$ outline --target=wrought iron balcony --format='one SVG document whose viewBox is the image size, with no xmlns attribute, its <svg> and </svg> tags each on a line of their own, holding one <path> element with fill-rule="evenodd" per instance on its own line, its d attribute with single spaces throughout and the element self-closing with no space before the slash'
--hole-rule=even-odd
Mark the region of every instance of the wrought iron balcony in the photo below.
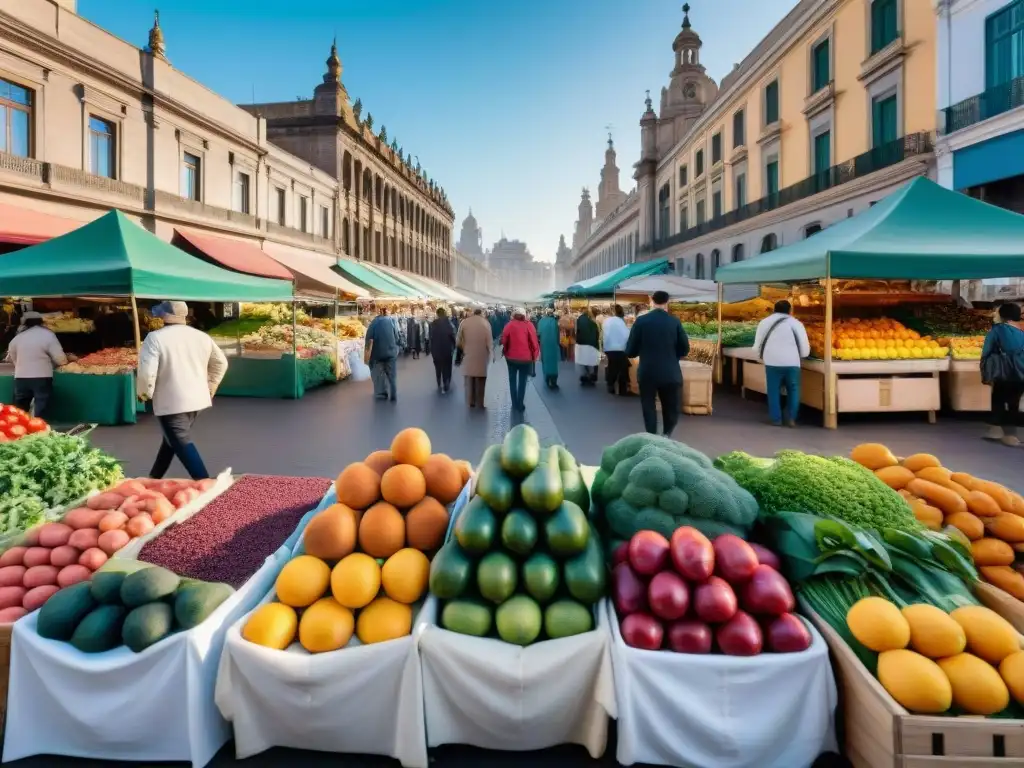
<svg viewBox="0 0 1024 768">
<path fill-rule="evenodd" d="M 797 183 L 748 204 L 666 238 L 656 240 L 653 246 L 641 246 L 640 254 L 656 253 L 674 246 L 753 218 L 763 213 L 784 207 L 855 179 L 862 178 L 874 172 L 897 164 L 908 158 L 930 153 L 932 149 L 931 136 L 927 131 L 908 135 L 889 143 L 884 144 L 844 162 L 812 175 Z"/>
<path fill-rule="evenodd" d="M 1017 107 L 1024 106 L 1024 77 L 1018 77 L 943 109 L 945 127 L 943 133 L 949 134 L 1007 112 Z"/>
</svg>

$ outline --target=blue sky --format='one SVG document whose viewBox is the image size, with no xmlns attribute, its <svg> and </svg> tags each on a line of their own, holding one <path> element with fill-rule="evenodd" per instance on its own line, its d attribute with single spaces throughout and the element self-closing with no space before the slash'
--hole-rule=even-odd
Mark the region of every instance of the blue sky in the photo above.
<svg viewBox="0 0 1024 768">
<path fill-rule="evenodd" d="M 178 68 L 234 102 L 277 101 L 309 96 L 323 74 L 332 36 L 337 35 L 346 88 L 407 151 L 417 155 L 427 172 L 444 186 L 456 212 L 455 237 L 470 206 L 480 222 L 487 247 L 503 234 L 526 241 L 535 258 L 553 259 L 560 233 L 570 242 L 582 185 L 590 186 L 595 201 L 608 124 L 613 126 L 623 190 L 632 189 L 632 165 L 639 155 L 639 126 L 646 88 L 656 101 L 673 65 L 671 44 L 682 22 L 681 2 L 670 0 L 376 0 L 164 0 L 159 4 L 170 60 Z M 717 82 L 795 5 L 796 0 L 691 0 L 691 21 L 703 40 L 702 62 Z M 135 0 L 79 0 L 79 13 L 119 36 L 142 47 L 152 20 L 152 4 Z"/>
</svg>

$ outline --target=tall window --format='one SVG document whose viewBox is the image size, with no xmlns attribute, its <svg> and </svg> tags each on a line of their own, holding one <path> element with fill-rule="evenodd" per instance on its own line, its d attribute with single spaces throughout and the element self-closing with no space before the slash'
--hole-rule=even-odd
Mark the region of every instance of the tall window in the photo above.
<svg viewBox="0 0 1024 768">
<path fill-rule="evenodd" d="M 735 207 L 738 209 L 746 205 L 746 183 L 745 174 L 738 174 L 735 179 Z"/>
<path fill-rule="evenodd" d="M 704 169 L 704 152 L 702 148 L 696 152 L 695 161 L 695 178 L 699 178 L 702 176 Z"/>
<path fill-rule="evenodd" d="M 812 54 L 812 91 L 816 92 L 828 85 L 831 80 L 830 44 L 830 40 L 827 38 L 814 47 Z"/>
<path fill-rule="evenodd" d="M 714 280 L 721 262 L 721 254 L 718 249 L 714 249 L 711 254 L 711 270 L 710 279 Z"/>
<path fill-rule="evenodd" d="M 827 171 L 831 166 L 831 157 L 830 152 L 831 148 L 830 135 L 830 131 L 826 131 L 815 136 L 813 141 L 814 167 L 814 173 L 819 174 Z"/>
<path fill-rule="evenodd" d="M 733 147 L 737 148 L 745 145 L 745 113 L 742 109 L 733 114 Z"/>
<path fill-rule="evenodd" d="M 764 118 L 765 125 L 770 125 L 779 121 L 779 82 L 776 80 L 770 83 L 765 87 L 764 94 L 765 109 Z"/>
<path fill-rule="evenodd" d="M 286 191 L 282 188 L 275 188 L 276 204 L 276 213 L 277 223 L 282 226 L 286 225 Z"/>
<path fill-rule="evenodd" d="M 705 200 L 699 200 L 696 204 L 696 225 L 701 226 L 705 221 Z"/>
<path fill-rule="evenodd" d="M 113 124 L 107 121 L 90 115 L 89 122 L 90 172 L 94 175 L 112 179 L 116 177 L 115 128 Z"/>
<path fill-rule="evenodd" d="M 717 133 L 712 138 L 711 154 L 712 156 L 712 166 L 722 161 L 722 138 L 721 133 Z"/>
<path fill-rule="evenodd" d="M 308 215 L 309 199 L 304 196 L 299 196 L 298 203 L 298 214 L 299 224 L 298 228 L 303 232 L 308 232 Z"/>
<path fill-rule="evenodd" d="M 872 0 L 871 9 L 871 50 L 872 54 L 881 50 L 899 36 L 898 25 L 897 0 Z"/>
<path fill-rule="evenodd" d="M 766 164 L 765 171 L 765 182 L 766 194 L 769 196 L 777 195 L 779 190 L 779 165 L 777 160 L 772 160 Z"/>
<path fill-rule="evenodd" d="M 679 233 L 685 233 L 689 227 L 688 222 L 688 209 L 685 205 L 680 207 L 679 222 Z"/>
<path fill-rule="evenodd" d="M 986 86 L 990 88 L 1004 84 L 1024 75 L 1024 0 L 1015 0 L 986 19 Z"/>
<path fill-rule="evenodd" d="M 720 191 L 714 191 L 712 194 L 712 217 L 717 218 L 722 215 L 722 195 Z"/>
<path fill-rule="evenodd" d="M 235 211 L 245 214 L 250 214 L 250 177 L 248 173 L 240 172 L 236 172 L 235 176 L 233 194 L 234 199 L 233 202 Z"/>
<path fill-rule="evenodd" d="M 0 79 L 0 151 L 23 157 L 29 157 L 31 146 L 31 122 L 33 102 L 33 92 L 16 84 Z"/>
<path fill-rule="evenodd" d="M 686 165 L 682 165 L 679 169 L 679 187 L 685 187 L 688 183 L 688 169 Z"/>
<path fill-rule="evenodd" d="M 201 200 L 201 158 L 195 155 L 185 152 L 183 156 L 181 172 L 181 197 L 197 201 Z"/>
<path fill-rule="evenodd" d="M 897 101 L 897 95 L 893 95 L 886 97 L 874 99 L 872 103 L 872 125 L 873 147 L 878 147 L 894 141 L 898 138 Z"/>
<path fill-rule="evenodd" d="M 733 246 L 732 253 L 732 263 L 740 262 L 744 260 L 744 249 L 743 244 L 739 243 Z"/>
<path fill-rule="evenodd" d="M 670 204 L 669 206 L 670 190 L 669 185 L 665 184 L 659 192 L 659 233 L 658 238 L 663 241 L 669 237 L 670 229 Z"/>
<path fill-rule="evenodd" d="M 330 236 L 330 212 L 329 208 L 321 206 L 321 231 L 320 233 L 322 237 L 326 238 Z"/>
<path fill-rule="evenodd" d="M 778 247 L 778 241 L 776 235 L 773 233 L 769 233 L 762 238 L 761 247 L 761 254 L 770 252 L 774 250 Z"/>
<path fill-rule="evenodd" d="M 704 254 L 698 254 L 695 258 L 695 279 L 700 280 L 705 279 L 704 269 L 705 271 Z"/>
</svg>

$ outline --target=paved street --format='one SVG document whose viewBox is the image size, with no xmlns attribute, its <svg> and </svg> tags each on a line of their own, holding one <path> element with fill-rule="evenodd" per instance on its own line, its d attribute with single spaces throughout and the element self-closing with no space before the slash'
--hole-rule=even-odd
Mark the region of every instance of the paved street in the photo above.
<svg viewBox="0 0 1024 768">
<path fill-rule="evenodd" d="M 470 411 L 465 405 L 462 381 L 456 368 L 456 390 L 444 398 L 435 389 L 432 363 L 425 358 L 400 362 L 398 403 L 374 402 L 369 382 L 348 382 L 314 391 L 301 401 L 222 399 L 197 422 L 196 438 L 210 471 L 231 467 L 236 472 L 334 476 L 349 462 L 359 460 L 372 450 L 387 447 L 392 436 L 403 427 L 421 426 L 431 435 L 435 450 L 475 462 L 487 444 L 500 438 L 512 423 L 504 364 L 496 364 L 488 381 L 487 411 Z M 942 415 L 937 425 L 929 425 L 923 417 L 846 421 L 837 432 L 820 429 L 813 413 L 799 430 L 784 430 L 767 425 L 764 404 L 727 394 L 717 395 L 714 416 L 683 416 L 676 437 L 710 454 L 739 449 L 766 456 L 785 446 L 821 453 L 844 453 L 861 441 L 885 442 L 899 455 L 922 451 L 937 453 L 948 466 L 1017 486 L 1023 453 L 981 441 L 981 422 Z M 528 389 L 526 417 L 546 441 L 562 440 L 583 463 L 598 463 L 603 446 L 643 428 L 637 398 L 612 398 L 602 386 L 581 391 L 571 364 L 564 364 L 559 393 L 532 386 Z M 581 747 L 567 747 L 540 753 L 492 753 L 461 747 L 445 747 L 432 753 L 436 768 L 458 768 L 485 765 L 500 768 L 528 765 L 570 767 L 614 765 L 614 727 L 605 759 L 592 761 Z M 93 442 L 125 460 L 129 474 L 146 474 L 159 442 L 157 426 L 150 416 L 134 427 L 104 428 L 94 432 Z M 364 768 L 398 765 L 396 761 L 367 757 L 277 750 L 243 761 L 252 766 L 316 766 L 341 765 Z M 110 766 L 108 762 L 38 757 L 13 764 L 29 768 L 57 768 L 61 766 Z M 234 765 L 232 745 L 228 743 L 211 765 Z M 176 464 L 170 474 L 181 474 Z"/>
</svg>

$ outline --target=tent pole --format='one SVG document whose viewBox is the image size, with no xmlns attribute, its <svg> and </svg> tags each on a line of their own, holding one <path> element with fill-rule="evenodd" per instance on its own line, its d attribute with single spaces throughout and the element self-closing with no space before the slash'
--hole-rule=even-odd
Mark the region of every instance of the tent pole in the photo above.
<svg viewBox="0 0 1024 768">
<path fill-rule="evenodd" d="M 141 333 L 139 317 L 137 303 L 135 295 L 132 293 L 130 297 L 133 320 L 133 328 L 135 348 L 138 356 L 141 350 Z"/>
<path fill-rule="evenodd" d="M 338 297 L 338 291 L 336 288 L 335 293 L 335 297 L 333 305 L 333 330 L 334 340 L 333 344 L 334 348 L 333 351 L 335 380 L 340 379 L 340 356 L 338 352 L 338 308 L 339 304 Z"/>
<path fill-rule="evenodd" d="M 838 425 L 838 419 L 835 398 L 835 380 L 832 368 L 833 358 L 832 349 L 833 345 L 832 336 L 833 312 L 834 312 L 832 282 L 830 267 L 830 256 L 826 256 L 825 298 L 824 365 L 824 403 L 823 426 L 828 429 L 836 429 Z"/>
<path fill-rule="evenodd" d="M 723 332 L 722 328 L 723 314 L 724 285 L 720 281 L 717 285 L 717 341 L 713 366 L 714 383 L 721 384 L 723 379 L 722 372 L 723 365 L 722 358 L 722 352 Z"/>
<path fill-rule="evenodd" d="M 297 351 L 297 301 L 293 296 L 292 315 L 293 347 L 293 391 L 296 400 L 299 396 L 298 360 Z"/>
</svg>

